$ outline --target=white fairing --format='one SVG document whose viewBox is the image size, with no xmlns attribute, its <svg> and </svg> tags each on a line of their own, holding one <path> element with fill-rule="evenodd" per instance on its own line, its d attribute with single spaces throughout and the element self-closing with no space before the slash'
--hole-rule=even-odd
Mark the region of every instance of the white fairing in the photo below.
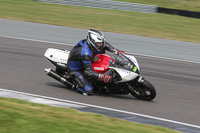
<svg viewBox="0 0 200 133">
<path fill-rule="evenodd" d="M 45 53 L 44 56 L 50 60 L 55 62 L 67 64 L 67 62 L 69 55 L 70 51 L 69 50 L 65 50 L 50 48 L 48 48 Z"/>
<path fill-rule="evenodd" d="M 134 56 L 128 55 L 124 55 L 127 57 L 134 63 L 139 70 L 140 72 L 140 68 L 136 58 Z"/>
<path fill-rule="evenodd" d="M 126 82 L 134 79 L 139 75 L 137 73 L 133 72 L 118 68 L 112 67 L 109 68 L 114 69 L 119 73 L 120 77 L 121 75 L 122 80 L 118 82 Z M 140 72 L 139 64 L 138 63 L 135 57 L 130 55 L 124 55 L 127 57 L 135 64 L 139 71 Z"/>
<path fill-rule="evenodd" d="M 122 80 L 118 82 L 126 82 L 136 78 L 138 75 L 137 73 L 128 71 L 126 70 L 121 69 L 117 68 L 115 68 L 111 67 L 111 68 L 116 70 L 122 78 Z"/>
</svg>

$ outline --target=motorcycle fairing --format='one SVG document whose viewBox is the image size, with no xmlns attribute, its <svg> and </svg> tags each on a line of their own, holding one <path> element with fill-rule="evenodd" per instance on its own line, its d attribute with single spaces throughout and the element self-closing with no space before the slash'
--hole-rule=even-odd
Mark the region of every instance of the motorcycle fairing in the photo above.
<svg viewBox="0 0 200 133">
<path fill-rule="evenodd" d="M 137 73 L 133 72 L 118 68 L 114 67 L 110 67 L 108 68 L 116 70 L 121 77 L 123 79 L 120 81 L 117 82 L 126 82 L 134 79 L 139 75 Z"/>
<path fill-rule="evenodd" d="M 138 63 L 135 57 L 130 55 L 118 54 L 120 55 L 115 58 L 114 59 L 114 63 L 111 64 L 111 66 L 123 69 L 129 71 L 134 72 L 138 74 L 139 74 L 140 70 Z"/>
<path fill-rule="evenodd" d="M 49 48 L 48 48 L 45 53 L 44 56 L 51 61 L 59 63 L 67 64 L 67 62 L 70 51 L 61 49 Z"/>
<path fill-rule="evenodd" d="M 125 55 L 127 58 L 131 60 L 131 62 L 136 66 L 132 67 L 134 72 L 138 72 L 139 73 L 140 72 L 140 68 L 138 64 L 137 59 L 133 56 L 129 55 Z M 131 65 L 131 63 L 127 65 L 130 67 L 131 68 L 132 63 Z"/>
</svg>

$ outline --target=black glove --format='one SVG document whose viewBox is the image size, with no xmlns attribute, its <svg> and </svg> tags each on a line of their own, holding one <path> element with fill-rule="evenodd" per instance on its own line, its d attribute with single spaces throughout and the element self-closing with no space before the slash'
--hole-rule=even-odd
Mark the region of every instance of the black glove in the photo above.
<svg viewBox="0 0 200 133">
<path fill-rule="evenodd" d="M 100 74 L 99 75 L 98 80 L 101 81 L 103 81 L 105 83 L 109 83 L 110 84 L 114 83 L 114 81 L 112 77 L 108 75 Z"/>
</svg>

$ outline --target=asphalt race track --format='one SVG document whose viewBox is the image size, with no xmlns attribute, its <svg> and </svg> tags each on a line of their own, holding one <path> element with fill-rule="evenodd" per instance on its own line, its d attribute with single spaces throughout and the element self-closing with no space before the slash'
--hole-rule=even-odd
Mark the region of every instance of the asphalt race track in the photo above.
<svg viewBox="0 0 200 133">
<path fill-rule="evenodd" d="M 3 37 L 0 37 L 0 75 L 0 88 L 18 91 L 40 95 L 73 101 L 95 105 L 117 109 L 132 112 L 163 118 L 196 125 L 200 125 L 200 117 L 199 113 L 200 107 L 200 70 L 199 72 L 200 64 L 198 63 L 187 62 L 181 61 L 164 59 L 135 55 L 139 63 L 142 70 L 141 76 L 142 75 L 154 85 L 157 91 L 157 97 L 153 101 L 149 102 L 138 100 L 130 95 L 108 95 L 110 96 L 103 95 L 83 96 L 67 88 L 62 84 L 47 76 L 44 71 L 44 68 L 55 67 L 43 56 L 45 51 L 48 47 L 71 49 L 71 47 L 57 44 L 26 40 Z"/>
</svg>

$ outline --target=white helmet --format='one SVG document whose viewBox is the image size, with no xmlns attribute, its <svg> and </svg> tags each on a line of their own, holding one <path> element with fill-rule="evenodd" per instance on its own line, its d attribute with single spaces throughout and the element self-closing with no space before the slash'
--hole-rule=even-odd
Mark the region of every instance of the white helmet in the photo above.
<svg viewBox="0 0 200 133">
<path fill-rule="evenodd" d="M 94 29 L 90 29 L 88 32 L 87 39 L 88 44 L 93 47 L 98 51 L 100 51 L 104 48 L 105 44 L 105 39 L 104 34 L 100 31 Z M 102 43 L 101 47 L 100 45 L 99 47 L 98 43 Z"/>
</svg>

